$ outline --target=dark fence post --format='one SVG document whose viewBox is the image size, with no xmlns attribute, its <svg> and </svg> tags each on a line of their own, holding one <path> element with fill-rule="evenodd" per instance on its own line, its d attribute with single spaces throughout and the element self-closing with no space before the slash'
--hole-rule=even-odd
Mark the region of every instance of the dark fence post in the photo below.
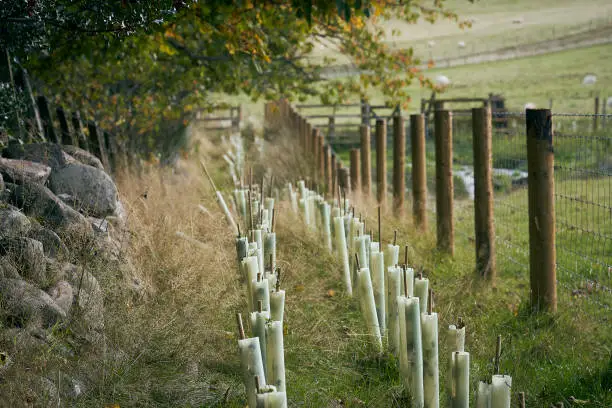
<svg viewBox="0 0 612 408">
<path fill-rule="evenodd" d="M 425 129 L 424 113 L 419 114 L 414 114 L 410 116 L 411 145 L 412 161 L 412 182 L 413 204 L 413 217 L 416 226 L 423 230 L 427 229 L 427 192 L 426 169 Z"/>
<path fill-rule="evenodd" d="M 453 212 L 453 197 L 454 191 L 453 182 L 452 159 L 452 112 L 445 110 L 436 110 L 434 116 L 435 142 L 436 190 L 437 241 L 437 248 L 454 256 L 454 235 Z"/>
<path fill-rule="evenodd" d="M 386 155 L 387 130 L 386 125 L 386 121 L 383 119 L 377 119 L 376 124 L 376 130 L 375 134 L 376 138 L 376 167 L 377 189 L 377 200 L 380 206 L 384 208 L 386 197 L 387 186 L 386 181 L 387 176 Z"/>
<path fill-rule="evenodd" d="M 108 172 L 114 172 L 116 169 L 116 146 L 114 137 L 115 136 L 104 130 L 103 134 L 104 138 L 105 151 L 107 156 L 107 161 L 109 166 L 108 168 Z"/>
<path fill-rule="evenodd" d="M 350 168 L 351 188 L 353 192 L 358 192 L 360 188 L 361 182 L 361 177 L 360 173 L 361 169 L 360 156 L 360 149 L 354 148 L 350 150 Z"/>
<path fill-rule="evenodd" d="M 89 147 L 87 139 L 84 134 L 82 129 L 82 125 L 80 115 L 78 111 L 72 112 L 72 124 L 74 132 L 74 137 L 78 144 L 76 145 L 81 148 L 88 151 Z"/>
<path fill-rule="evenodd" d="M 71 134 L 64 110 L 61 106 L 56 108 L 56 113 L 60 125 L 61 135 L 61 141 L 63 145 L 73 145 L 75 144 Z"/>
<path fill-rule="evenodd" d="M 472 109 L 474 169 L 475 188 L 474 193 L 475 227 L 476 271 L 482 277 L 494 281 L 496 273 L 495 238 L 493 206 L 492 161 L 492 121 L 490 107 Z"/>
<path fill-rule="evenodd" d="M 334 195 L 333 185 L 332 178 L 333 178 L 332 171 L 333 167 L 335 163 L 332 159 L 332 150 L 330 145 L 325 145 L 325 166 L 324 170 L 325 178 L 325 182 L 328 199 L 333 199 Z"/>
<path fill-rule="evenodd" d="M 593 126 L 593 130 L 594 132 L 597 131 L 598 127 L 598 123 L 599 105 L 599 96 L 596 96 L 594 100 L 594 107 Z"/>
<path fill-rule="evenodd" d="M 110 165 L 105 150 L 105 143 L 103 135 L 99 130 L 95 121 L 88 121 L 89 139 L 89 144 L 92 149 L 92 153 L 98 157 L 101 161 L 104 168 L 108 171 L 110 171 Z"/>
<path fill-rule="evenodd" d="M 533 310 L 543 310 L 555 312 L 557 308 L 556 275 L 555 222 L 554 187 L 554 163 L 552 121 L 551 111 L 547 109 L 527 109 L 526 116 L 528 174 L 529 241 L 530 255 L 530 271 L 531 303 Z"/>
<path fill-rule="evenodd" d="M 351 187 L 349 171 L 348 169 L 340 165 L 338 172 L 339 184 L 340 188 L 345 190 L 347 194 L 351 192 Z"/>
<path fill-rule="evenodd" d="M 365 99 L 361 99 L 361 104 L 360 102 L 361 108 L 361 123 L 362 125 L 366 124 L 369 125 L 370 123 L 370 106 L 366 100 Z"/>
<path fill-rule="evenodd" d="M 330 195 L 332 199 L 334 198 L 338 189 L 338 177 L 337 170 L 338 164 L 337 159 L 335 153 L 332 152 L 331 155 L 330 167 L 332 184 L 331 185 L 332 189 L 331 187 Z"/>
<path fill-rule="evenodd" d="M 47 98 L 41 94 L 37 99 L 37 103 L 42 122 L 43 123 L 44 135 L 47 140 L 53 143 L 60 143 L 55 132 Z"/>
<path fill-rule="evenodd" d="M 318 154 L 318 178 L 321 185 L 325 184 L 325 156 L 326 152 L 325 145 L 324 136 L 317 128 L 318 136 L 318 144 L 317 148 Z"/>
<path fill-rule="evenodd" d="M 404 119 L 399 111 L 398 111 L 393 119 L 393 201 L 394 215 L 400 217 L 403 213 L 405 190 L 405 149 L 406 143 L 405 136 Z"/>
<path fill-rule="evenodd" d="M 320 142 L 320 134 L 318 129 L 312 127 L 311 135 L 312 151 L 313 165 L 312 169 L 313 177 L 314 181 L 318 184 L 320 180 L 319 177 L 318 171 L 320 164 L 320 148 L 319 150 Z"/>
<path fill-rule="evenodd" d="M 361 190 L 364 195 L 369 196 L 371 193 L 371 145 L 370 128 L 369 124 L 362 124 L 360 127 L 360 138 L 361 166 L 361 175 L 362 181 Z"/>
<path fill-rule="evenodd" d="M 331 142 L 335 136 L 335 118 L 334 116 L 330 116 L 328 120 L 328 137 Z"/>
</svg>

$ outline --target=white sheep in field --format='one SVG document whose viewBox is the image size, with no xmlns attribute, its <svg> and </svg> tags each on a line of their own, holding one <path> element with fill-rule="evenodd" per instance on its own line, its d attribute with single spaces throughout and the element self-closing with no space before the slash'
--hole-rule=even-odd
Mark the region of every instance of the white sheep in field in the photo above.
<svg viewBox="0 0 612 408">
<path fill-rule="evenodd" d="M 529 102 L 524 105 L 524 110 L 531 109 L 536 109 L 536 104 L 532 102 Z"/>
<path fill-rule="evenodd" d="M 435 46 L 436 42 L 433 40 L 429 40 L 427 44 L 428 48 L 433 48 Z"/>
<path fill-rule="evenodd" d="M 611 107 L 612 109 L 612 97 L 608 97 L 606 101 L 606 103 L 607 107 Z"/>
<path fill-rule="evenodd" d="M 458 43 L 458 47 L 461 48 L 465 48 L 466 46 L 465 42 L 463 41 L 459 41 Z"/>
<path fill-rule="evenodd" d="M 450 85 L 451 82 L 449 78 L 443 75 L 438 75 L 437 77 L 436 75 L 435 81 L 438 86 L 446 86 Z"/>
<path fill-rule="evenodd" d="M 597 82 L 597 78 L 596 75 L 591 74 L 587 74 L 583 79 L 582 84 L 585 85 L 592 85 L 596 83 Z"/>
</svg>

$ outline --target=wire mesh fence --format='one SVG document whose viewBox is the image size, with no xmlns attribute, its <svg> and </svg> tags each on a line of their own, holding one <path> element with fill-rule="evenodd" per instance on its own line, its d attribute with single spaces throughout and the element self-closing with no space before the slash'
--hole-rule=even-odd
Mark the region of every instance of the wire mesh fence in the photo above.
<svg viewBox="0 0 612 408">
<path fill-rule="evenodd" d="M 555 129 L 554 147 L 555 151 L 555 200 L 556 222 L 557 273 L 559 284 L 569 290 L 573 296 L 585 297 L 612 309 L 612 131 L 599 130 L 600 121 L 607 119 L 606 115 L 555 114 L 553 117 Z"/>
</svg>

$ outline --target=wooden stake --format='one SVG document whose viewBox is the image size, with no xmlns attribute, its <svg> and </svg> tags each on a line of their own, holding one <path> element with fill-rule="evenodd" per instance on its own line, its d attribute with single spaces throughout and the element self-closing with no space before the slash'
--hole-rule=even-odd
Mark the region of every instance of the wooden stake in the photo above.
<svg viewBox="0 0 612 408">
<path fill-rule="evenodd" d="M 498 334 L 497 341 L 495 359 L 494 374 L 499 374 L 500 363 L 501 349 L 502 336 Z"/>
<path fill-rule="evenodd" d="M 245 335 L 244 327 L 243 325 L 241 313 L 236 313 L 236 317 L 238 328 L 239 339 L 242 340 L 246 338 Z"/>
<path fill-rule="evenodd" d="M 254 228 L 253 222 L 252 205 L 251 189 L 251 185 L 249 185 L 248 196 L 249 213 L 250 227 L 251 232 Z"/>
<path fill-rule="evenodd" d="M 403 277 L 404 291 L 405 297 L 408 297 L 408 293 L 407 288 L 408 288 L 407 279 L 407 270 L 405 266 L 402 268 L 403 272 Z"/>
<path fill-rule="evenodd" d="M 355 253 L 356 265 L 358 272 L 361 268 L 360 267 L 359 258 L 357 253 Z"/>
<path fill-rule="evenodd" d="M 258 300 L 258 302 L 257 309 L 259 313 L 262 313 L 263 309 L 263 302 L 262 300 Z"/>
<path fill-rule="evenodd" d="M 378 233 L 379 243 L 382 249 L 382 241 L 381 230 L 382 232 L 381 225 L 381 208 L 379 205 L 378 210 Z"/>
<path fill-rule="evenodd" d="M 465 327 L 465 325 L 463 321 L 462 317 L 458 317 L 458 321 L 457 328 L 460 329 L 464 327 Z"/>
<path fill-rule="evenodd" d="M 281 273 L 280 268 L 277 268 L 276 273 L 277 271 L 277 279 L 275 288 L 276 292 L 279 292 L 280 290 L 280 285 Z"/>
<path fill-rule="evenodd" d="M 257 282 L 261 282 L 262 276 L 261 272 L 258 272 L 256 277 L 257 281 Z"/>
<path fill-rule="evenodd" d="M 201 167 L 202 167 L 204 172 L 208 179 L 212 187 L 215 192 L 217 191 L 217 189 L 212 178 L 209 173 L 203 161 L 201 159 L 200 161 Z"/>
<path fill-rule="evenodd" d="M 404 264 L 407 265 L 408 265 L 408 245 L 406 245 L 405 248 Z"/>
<path fill-rule="evenodd" d="M 519 392 L 518 395 L 519 404 L 519 408 L 525 408 L 525 393 L 523 392 Z"/>
<path fill-rule="evenodd" d="M 271 231 L 272 232 L 274 232 L 275 228 L 276 219 L 275 218 L 276 209 L 274 208 L 273 207 L 272 214 Z"/>
<path fill-rule="evenodd" d="M 256 391 L 257 394 L 260 394 L 260 383 L 259 376 L 255 376 L 254 378 Z"/>
<path fill-rule="evenodd" d="M 394 230 L 394 234 L 393 245 L 394 246 L 396 245 L 397 235 L 397 230 Z"/>
<path fill-rule="evenodd" d="M 433 312 L 434 302 L 434 294 L 433 289 L 430 288 L 429 290 L 428 303 L 428 313 L 430 316 Z"/>
</svg>

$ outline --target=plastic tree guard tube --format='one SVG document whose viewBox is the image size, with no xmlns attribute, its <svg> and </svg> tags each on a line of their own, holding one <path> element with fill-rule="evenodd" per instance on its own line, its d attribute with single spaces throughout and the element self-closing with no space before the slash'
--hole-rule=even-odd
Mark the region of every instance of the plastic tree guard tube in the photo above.
<svg viewBox="0 0 612 408">
<path fill-rule="evenodd" d="M 216 193 L 218 203 L 224 214 L 227 222 L 231 229 L 234 235 L 238 235 L 238 229 L 236 224 L 234 221 L 229 209 L 226 204 L 222 194 L 219 190 Z"/>
<path fill-rule="evenodd" d="M 398 297 L 400 328 L 400 363 L 404 362 L 404 368 L 401 370 L 404 380 L 405 387 L 409 390 L 412 398 L 412 407 L 422 408 L 424 404 L 423 375 L 423 359 L 422 346 L 421 323 L 421 316 L 418 298 L 413 297 L 409 298 L 401 296 Z"/>
<path fill-rule="evenodd" d="M 304 180 L 300 180 L 299 182 L 298 180 L 298 187 L 300 195 L 301 198 L 305 198 L 307 195 L 307 191 Z"/>
<path fill-rule="evenodd" d="M 267 359 L 266 354 L 267 350 L 266 335 L 266 322 L 269 320 L 270 316 L 269 312 L 265 311 L 261 312 L 255 312 L 251 313 L 251 324 L 253 337 L 258 337 L 261 351 L 262 360 L 264 368 L 264 372 L 266 372 L 266 363 Z"/>
<path fill-rule="evenodd" d="M 367 263 L 363 262 L 366 258 L 367 249 L 366 246 L 366 236 L 362 235 L 355 239 L 355 252 L 358 257 L 360 266 L 367 268 Z M 359 282 L 357 276 L 358 271 L 356 266 L 354 262 L 353 269 L 355 272 L 353 279 L 357 287 L 358 295 L 362 294 L 358 289 Z M 353 256 L 353 261 L 356 262 L 354 254 Z"/>
<path fill-rule="evenodd" d="M 246 237 L 242 237 L 240 238 L 236 238 L 235 242 L 236 246 L 237 258 L 240 273 L 242 274 L 240 275 L 244 275 L 244 271 L 241 266 L 242 264 L 242 260 L 247 257 L 248 251 L 248 241 Z"/>
<path fill-rule="evenodd" d="M 250 256 L 245 258 L 242 262 L 242 267 L 245 272 L 247 281 L 247 299 L 248 307 L 249 311 L 254 311 L 253 304 L 252 286 L 251 282 L 255 281 L 258 273 L 259 273 L 258 260 L 256 256 Z"/>
<path fill-rule="evenodd" d="M 262 310 L 270 312 L 270 297 L 269 284 L 268 279 L 263 278 L 258 283 L 257 280 L 250 281 L 252 282 L 253 298 L 253 310 L 257 310 L 258 301 L 262 301 Z"/>
<path fill-rule="evenodd" d="M 275 202 L 274 198 L 269 197 L 264 199 L 264 207 L 266 211 L 268 223 L 267 224 L 267 229 L 271 231 L 272 225 L 271 226 L 272 219 L 272 215 L 274 208 Z"/>
<path fill-rule="evenodd" d="M 277 275 L 269 272 L 264 273 L 264 277 L 268 282 L 269 293 L 271 294 L 274 289 L 275 289 L 276 285 Z"/>
<path fill-rule="evenodd" d="M 370 268 L 370 256 L 371 246 L 370 248 L 371 239 L 370 235 L 366 234 L 364 234 L 365 248 L 365 262 L 362 266 Z M 362 262 L 361 259 L 360 257 L 360 262 Z M 383 267 L 384 269 L 384 264 Z"/>
<path fill-rule="evenodd" d="M 264 260 L 264 264 L 267 260 L 269 263 L 270 255 L 272 259 L 272 264 L 270 265 L 270 269 L 273 273 L 275 271 L 276 263 L 276 233 L 270 232 L 265 234 L 264 243 L 264 252 L 268 258 Z"/>
<path fill-rule="evenodd" d="M 451 408 L 469 408 L 469 375 L 470 357 L 468 352 L 462 352 L 458 351 L 453 353 L 452 352 L 451 369 L 452 384 L 451 395 Z"/>
<path fill-rule="evenodd" d="M 379 351 L 382 351 L 382 341 L 380 329 L 377 318 L 375 301 L 369 268 L 361 268 L 358 274 L 359 301 L 361 306 L 361 310 L 364 317 L 369 334 L 374 338 L 374 341 Z"/>
<path fill-rule="evenodd" d="M 345 287 L 348 295 L 352 296 L 351 272 L 349 266 L 348 253 L 346 245 L 344 229 L 344 221 L 342 217 L 334 217 L 334 226 L 336 233 L 336 247 L 338 251 L 338 258 L 343 268 L 343 275 Z"/>
<path fill-rule="evenodd" d="M 407 291 L 404 296 L 411 297 L 415 296 L 414 291 L 414 270 L 411 268 L 406 268 L 406 270 L 401 273 L 405 273 L 406 277 L 405 276 L 406 282 L 406 286 L 404 291 Z M 403 281 L 404 277 L 402 275 L 402 289 L 404 285 Z M 421 309 L 422 313 L 426 311 L 426 309 Z"/>
<path fill-rule="evenodd" d="M 318 225 L 317 218 L 317 214 L 315 201 L 315 197 L 311 196 L 310 196 L 307 201 L 309 209 L 308 211 L 309 213 L 309 224 L 308 224 L 311 230 L 316 230 Z"/>
<path fill-rule="evenodd" d="M 247 220 L 247 209 L 246 190 L 242 189 L 237 189 L 235 190 L 234 191 L 234 196 L 238 210 L 243 220 Z"/>
<path fill-rule="evenodd" d="M 381 333 L 384 333 L 386 329 L 386 311 L 385 292 L 384 265 L 384 257 L 383 253 L 378 251 L 371 253 L 371 265 L 372 277 L 374 292 L 374 296 L 376 304 L 376 310 Z"/>
<path fill-rule="evenodd" d="M 332 250 L 332 238 L 331 234 L 330 215 L 330 206 L 328 203 L 322 202 L 321 209 L 322 229 L 325 245 L 331 253 Z"/>
<path fill-rule="evenodd" d="M 340 209 L 337 207 L 335 207 L 331 209 L 330 226 L 332 238 L 332 246 L 333 252 L 337 252 L 336 243 L 336 234 L 335 227 L 333 221 L 336 217 L 341 217 L 340 213 Z"/>
<path fill-rule="evenodd" d="M 243 379 L 246 389 L 247 398 L 249 406 L 256 406 L 257 394 L 254 380 L 255 376 L 259 377 L 260 382 L 265 384 L 265 375 L 259 340 L 259 338 L 255 337 L 239 340 L 238 341 L 238 345 L 240 353 L 241 368 Z"/>
<path fill-rule="evenodd" d="M 459 329 L 454 325 L 449 325 L 447 336 L 447 343 L 449 351 L 453 352 L 456 351 L 465 351 L 465 326 Z"/>
<path fill-rule="evenodd" d="M 310 215 L 309 213 L 310 207 L 308 203 L 308 199 L 306 198 L 300 198 L 299 201 L 299 206 L 303 221 L 306 226 L 310 226 Z"/>
<path fill-rule="evenodd" d="M 476 402 L 476 408 L 491 408 L 491 384 L 488 384 L 485 382 L 480 381 L 478 385 L 478 390 Z"/>
<path fill-rule="evenodd" d="M 491 408 L 511 408 L 511 392 L 512 380 L 511 376 L 505 375 L 492 375 L 491 394 Z"/>
<path fill-rule="evenodd" d="M 287 408 L 286 397 L 286 393 L 284 392 L 273 391 L 260 394 L 257 394 L 257 403 L 256 408 Z"/>
<path fill-rule="evenodd" d="M 370 268 L 372 268 L 372 261 L 371 263 L 372 255 L 373 253 L 380 252 L 380 247 L 378 242 L 374 242 L 370 241 L 369 250 L 369 258 L 368 256 Z M 383 264 L 383 268 L 384 270 L 384 266 Z M 384 271 L 383 269 L 383 273 L 384 275 Z"/>
<path fill-rule="evenodd" d="M 263 243 L 263 232 L 261 229 L 257 229 L 253 231 L 254 239 L 254 240 L 257 244 L 259 251 L 258 256 L 259 270 L 262 274 L 265 270 L 264 265 L 264 259 L 265 255 Z"/>
<path fill-rule="evenodd" d="M 388 273 L 389 267 L 394 267 L 398 264 L 399 250 L 399 246 L 390 244 L 385 247 L 384 251 L 385 270 L 384 268 L 385 274 L 385 283 L 387 288 L 390 286 L 388 277 Z M 386 310 L 390 310 L 390 304 L 391 299 L 395 299 L 395 297 L 392 298 L 387 296 L 386 300 L 387 304 L 386 305 Z M 400 293 L 404 293 L 402 287 L 400 287 Z"/>
<path fill-rule="evenodd" d="M 427 309 L 428 302 L 429 286 L 429 282 L 427 278 L 419 278 L 417 277 L 414 281 L 414 296 L 419 298 L 420 302 L 420 306 L 422 311 L 426 311 Z"/>
<path fill-rule="evenodd" d="M 393 266 L 388 268 L 387 275 L 388 275 L 387 284 L 387 296 L 388 302 L 387 315 L 388 339 L 389 347 L 396 357 L 399 357 L 400 345 L 400 331 L 398 299 L 401 295 L 401 268 Z"/>
<path fill-rule="evenodd" d="M 288 184 L 289 197 L 291 204 L 292 211 L 296 214 L 298 213 L 298 202 L 297 193 L 293 191 L 293 189 L 291 183 Z"/>
<path fill-rule="evenodd" d="M 277 391 L 286 392 L 284 355 L 283 334 L 283 327 L 281 321 L 271 321 L 266 324 L 266 345 L 267 349 L 266 356 L 267 360 L 266 367 L 266 376 L 268 383 L 276 387 Z"/>
<path fill-rule="evenodd" d="M 423 374 L 424 408 L 439 408 L 439 369 L 438 346 L 438 317 L 437 313 L 421 313 L 422 342 L 423 358 Z"/>
<path fill-rule="evenodd" d="M 285 293 L 284 289 L 279 291 L 274 291 L 270 293 L 270 312 L 272 320 L 277 321 L 283 322 L 284 314 L 285 297 Z"/>
</svg>

